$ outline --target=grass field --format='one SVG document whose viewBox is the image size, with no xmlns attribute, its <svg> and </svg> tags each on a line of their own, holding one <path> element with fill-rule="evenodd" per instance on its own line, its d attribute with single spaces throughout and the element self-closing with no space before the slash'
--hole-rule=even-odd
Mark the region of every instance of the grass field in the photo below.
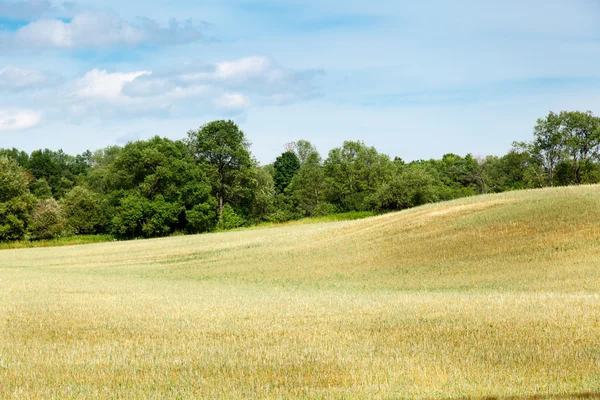
<svg viewBox="0 0 600 400">
<path fill-rule="evenodd" d="M 541 399 L 600 398 L 600 185 L 508 193 L 470 198 L 361 220 L 300 225 L 153 240 L 0 251 L 0 398 L 365 398 L 412 398 Z"/>
</svg>

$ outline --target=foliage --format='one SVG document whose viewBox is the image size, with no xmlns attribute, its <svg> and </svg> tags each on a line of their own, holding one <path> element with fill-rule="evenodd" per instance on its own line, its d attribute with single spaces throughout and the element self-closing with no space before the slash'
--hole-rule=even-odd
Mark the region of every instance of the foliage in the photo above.
<svg viewBox="0 0 600 400">
<path fill-rule="evenodd" d="M 294 201 L 302 216 L 313 216 L 320 203 L 325 200 L 325 196 L 324 192 L 326 188 L 325 174 L 320 155 L 316 152 L 311 152 L 292 180 L 289 189 Z"/>
<path fill-rule="evenodd" d="M 79 174 L 84 174 L 86 169 L 80 165 L 82 161 L 66 154 L 62 150 L 54 151 L 45 149 L 43 150 L 37 150 L 32 152 L 27 165 L 27 170 L 37 179 L 45 179 L 51 189 L 53 197 L 62 198 L 66 192 L 76 185 Z"/>
<path fill-rule="evenodd" d="M 392 163 L 387 155 L 379 154 L 375 148 L 366 146 L 363 142 L 346 141 L 341 148 L 336 148 L 330 151 L 328 158 L 324 162 L 325 173 L 328 179 L 328 199 L 331 203 L 338 204 L 342 211 L 356 211 L 365 209 L 364 199 L 379 188 L 383 184 L 388 181 L 393 172 L 394 168 Z"/>
<path fill-rule="evenodd" d="M 66 213 L 69 226 L 73 233 L 78 234 L 91 234 L 104 230 L 103 223 L 101 197 L 97 194 L 86 188 L 81 186 L 77 186 L 67 193 L 62 200 L 62 204 Z"/>
<path fill-rule="evenodd" d="M 389 183 L 382 185 L 377 191 L 369 200 L 373 208 L 379 211 L 400 210 L 417 206 L 438 200 L 438 187 L 432 174 L 422 167 L 412 167 L 403 169 L 397 174 L 392 179 Z"/>
<path fill-rule="evenodd" d="M 53 247 L 67 246 L 87 244 L 97 243 L 112 242 L 116 240 L 113 235 L 107 234 L 98 234 L 96 235 L 73 235 L 63 236 L 51 239 L 43 240 L 22 240 L 7 242 L 0 242 L 0 250 L 7 249 L 30 248 Z"/>
<path fill-rule="evenodd" d="M 186 212 L 204 203 L 212 204 L 213 199 L 210 193 L 210 185 L 202 168 L 188 155 L 188 149 L 183 142 L 156 137 L 149 140 L 128 143 L 115 155 L 113 160 L 106 168 L 99 180 L 104 181 L 100 186 L 105 188 L 110 203 L 105 206 L 114 208 L 114 215 L 111 220 L 113 233 L 126 236 L 165 236 L 177 230 L 198 232 L 199 227 L 197 218 L 200 208 L 188 215 L 194 215 L 193 227 L 187 228 Z"/>
<path fill-rule="evenodd" d="M 218 120 L 209 123 L 196 130 L 188 131 L 188 145 L 191 153 L 206 170 L 213 188 L 213 192 L 219 203 L 219 215 L 223 219 L 224 211 L 224 205 L 228 203 L 236 190 L 235 184 L 239 179 L 242 172 L 248 170 L 253 164 L 249 149 L 250 145 L 244 134 L 233 121 Z"/>
<path fill-rule="evenodd" d="M 28 154 L 17 149 L 0 149 L 5 200 L 0 201 L 0 241 L 17 240 L 27 235 L 31 211 L 36 202 L 56 199 L 64 208 L 68 223 L 68 231 L 78 234 L 112 233 L 125 238 L 165 236 L 180 233 L 199 233 L 242 226 L 281 222 L 342 212 L 382 211 L 400 209 L 438 200 L 449 200 L 475 195 L 549 186 L 600 183 L 600 119 L 590 112 L 564 111 L 551 113 L 535 122 L 532 141 L 515 142 L 507 154 L 483 156 L 444 154 L 441 158 L 406 162 L 397 156 L 393 159 L 360 141 L 348 141 L 330 151 L 324 161 L 312 143 L 302 140 L 286 144 L 284 152 L 271 164 L 260 167 L 250 152 L 250 145 L 243 131 L 232 121 L 218 120 L 189 131 L 185 141 L 155 137 L 70 156 L 59 150 L 40 149 Z"/>
<path fill-rule="evenodd" d="M 60 236 L 65 232 L 67 225 L 67 219 L 61 205 L 55 199 L 48 199 L 40 202 L 34 209 L 31 218 L 30 231 L 33 239 L 51 239 Z"/>
<path fill-rule="evenodd" d="M 29 215 L 35 203 L 35 198 L 30 194 L 28 186 L 29 180 L 27 174 L 22 171 L 15 160 L 6 158 L 0 156 L 0 241 L 19 240 L 25 235 L 29 219 Z"/>
<path fill-rule="evenodd" d="M 300 168 L 300 162 L 297 155 L 291 151 L 286 151 L 276 159 L 273 165 L 274 171 L 273 177 L 274 183 L 278 193 L 284 193 L 285 189 L 289 186 L 294 176 Z"/>
<path fill-rule="evenodd" d="M 44 177 L 39 179 L 35 179 L 30 182 L 29 187 L 31 193 L 37 198 L 43 200 L 47 199 L 52 198 L 52 189 Z"/>
<path fill-rule="evenodd" d="M 218 205 L 215 199 L 211 198 L 210 200 L 204 203 L 196 205 L 190 210 L 186 210 L 187 231 L 190 233 L 199 233 L 213 231 L 216 227 L 219 220 L 218 209 Z"/>
<path fill-rule="evenodd" d="M 225 204 L 219 227 L 222 229 L 231 229 L 240 227 L 245 224 L 245 220 L 240 215 L 236 214 L 235 210 L 229 204 Z"/>
</svg>

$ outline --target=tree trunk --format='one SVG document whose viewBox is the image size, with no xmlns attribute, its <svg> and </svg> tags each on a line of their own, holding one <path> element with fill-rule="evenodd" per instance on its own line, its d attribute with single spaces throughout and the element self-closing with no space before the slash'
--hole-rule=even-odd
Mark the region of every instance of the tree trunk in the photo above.
<svg viewBox="0 0 600 400">
<path fill-rule="evenodd" d="M 580 166 L 576 157 L 574 157 L 574 163 L 573 167 L 574 175 L 574 179 L 576 184 L 580 184 L 580 179 L 579 172 Z"/>
<path fill-rule="evenodd" d="M 225 181 L 224 171 L 221 169 L 219 171 L 220 182 L 219 197 L 219 210 L 220 222 L 223 223 L 223 215 L 224 203 Z"/>
<path fill-rule="evenodd" d="M 223 196 L 221 192 L 219 195 L 219 211 L 220 219 L 221 223 L 223 219 L 223 206 L 224 208 L 223 200 Z"/>
</svg>

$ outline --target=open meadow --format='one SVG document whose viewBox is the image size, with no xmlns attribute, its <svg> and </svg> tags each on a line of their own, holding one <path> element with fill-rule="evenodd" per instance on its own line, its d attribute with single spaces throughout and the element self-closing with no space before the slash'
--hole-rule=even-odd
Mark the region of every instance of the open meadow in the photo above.
<svg viewBox="0 0 600 400">
<path fill-rule="evenodd" d="M 600 185 L 513 192 L 467 198 L 361 220 L 298 225 L 213 234 L 54 248 L 0 250 L 0 398 L 46 399 L 95 398 L 428 398 L 499 398 L 600 398 Z"/>
</svg>

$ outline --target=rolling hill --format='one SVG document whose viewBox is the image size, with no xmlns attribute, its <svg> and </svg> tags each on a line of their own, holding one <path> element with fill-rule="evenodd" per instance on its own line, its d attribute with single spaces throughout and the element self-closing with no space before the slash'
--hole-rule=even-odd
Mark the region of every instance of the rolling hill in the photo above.
<svg viewBox="0 0 600 400">
<path fill-rule="evenodd" d="M 297 225 L 193 236 L 53 248 L 6 250 L 0 252 L 0 397 L 47 398 L 159 398 L 466 398 L 553 396 L 557 398 L 600 398 L 600 185 L 513 192 L 468 198 L 355 221 Z"/>
</svg>

